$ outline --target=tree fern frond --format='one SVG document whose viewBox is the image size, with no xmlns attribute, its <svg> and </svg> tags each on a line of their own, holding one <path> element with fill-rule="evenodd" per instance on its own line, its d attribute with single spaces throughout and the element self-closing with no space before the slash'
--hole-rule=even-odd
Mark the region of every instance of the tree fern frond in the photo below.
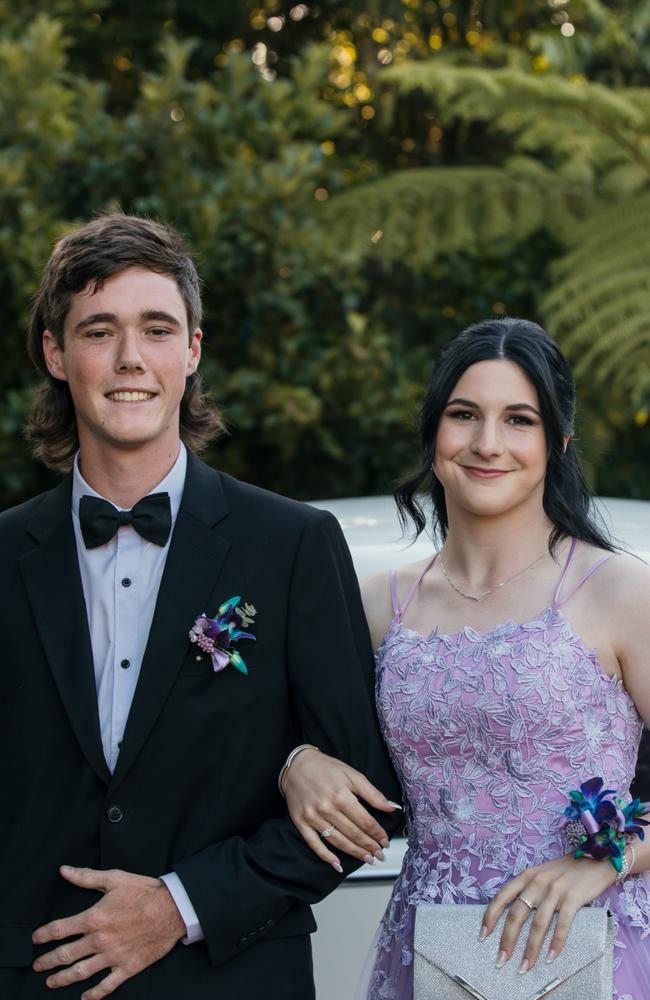
<svg viewBox="0 0 650 1000">
<path fill-rule="evenodd" d="M 566 282 L 556 286 L 546 297 L 546 308 L 552 308 L 556 324 L 573 330 L 572 336 L 577 336 L 577 326 L 586 318 L 590 317 L 596 308 L 601 308 L 611 301 L 618 301 L 620 297 L 633 292 L 637 288 L 649 284 L 648 266 L 638 260 L 638 253 L 633 252 L 624 259 L 618 259 L 616 271 L 612 273 L 611 262 L 600 262 L 581 274 L 573 272 L 573 279 L 568 290 Z M 589 343 L 590 334 L 586 335 Z"/>
<path fill-rule="evenodd" d="M 319 221 L 323 239 L 345 248 L 376 253 L 382 260 L 404 260 L 419 269 L 429 267 L 439 254 L 478 249 L 505 238 L 524 239 L 544 223 L 553 233 L 568 232 L 587 211 L 593 193 L 562 182 L 553 171 L 519 172 L 507 168 L 487 167 L 454 167 L 403 170 L 377 181 L 350 189 L 333 197 L 320 210 Z"/>
<path fill-rule="evenodd" d="M 644 113 L 623 91 L 617 91 L 592 81 L 567 79 L 555 74 L 535 75 L 511 68 L 494 69 L 459 66 L 439 59 L 415 62 L 406 62 L 383 70 L 382 77 L 394 83 L 399 90 L 408 93 L 418 88 L 435 98 L 439 106 L 450 105 L 453 111 L 468 120 L 482 119 L 508 107 L 518 107 L 530 114 L 546 108 L 556 115 L 561 111 L 574 110 L 633 128 L 644 125 Z"/>
<path fill-rule="evenodd" d="M 625 93 L 627 97 L 640 111 L 644 116 L 646 124 L 650 119 L 650 89 L 645 87 L 634 87 L 630 86 L 625 88 Z"/>
<path fill-rule="evenodd" d="M 612 350 L 602 359 L 598 372 L 600 384 L 606 384 L 616 377 L 622 385 L 628 384 L 632 390 L 640 377 L 646 378 L 650 371 L 650 327 L 647 322 L 643 322 L 638 314 L 630 321 L 629 328 L 621 338 L 621 346 L 625 353 L 622 357 Z M 646 290 L 643 304 L 647 312 L 650 302 L 650 290 Z"/>
<path fill-rule="evenodd" d="M 583 372 L 592 371 L 595 379 L 602 382 L 607 359 L 612 357 L 619 351 L 629 354 L 630 345 L 627 340 L 628 333 L 623 333 L 624 329 L 633 333 L 636 338 L 636 329 L 646 329 L 646 335 L 650 335 L 650 327 L 644 315 L 647 311 L 650 300 L 650 287 L 645 286 L 637 289 L 625 297 L 610 301 L 601 307 L 595 307 L 585 319 L 575 325 L 564 341 L 567 351 L 579 357 L 576 363 L 576 370 Z M 625 359 L 622 355 L 615 360 L 621 371 Z M 624 309 L 620 308 L 624 301 Z"/>
<path fill-rule="evenodd" d="M 650 27 L 650 0 L 642 0 L 638 2 L 633 13 L 630 27 L 633 34 L 644 34 Z"/>
<path fill-rule="evenodd" d="M 602 180 L 602 187 L 604 194 L 618 198 L 639 194 L 648 185 L 648 176 L 646 171 L 638 164 L 634 162 L 627 162 L 612 168 Z"/>
<path fill-rule="evenodd" d="M 577 227 L 572 232 L 570 237 L 571 261 L 567 266 L 577 267 L 594 255 L 606 254 L 613 242 L 617 244 L 617 249 L 625 250 L 627 246 L 634 246 L 634 239 L 639 238 L 644 244 L 647 238 L 646 231 L 648 216 L 650 212 L 650 193 L 646 193 L 641 196 L 620 201 L 614 204 L 601 205 L 593 212 Z"/>
<path fill-rule="evenodd" d="M 650 194 L 593 213 L 589 220 L 577 225 L 572 235 L 573 248 L 554 266 L 555 284 L 542 303 L 549 330 L 556 336 L 574 362 L 577 378 L 587 378 L 595 385 L 627 395 L 634 406 L 647 399 L 650 365 Z"/>
</svg>

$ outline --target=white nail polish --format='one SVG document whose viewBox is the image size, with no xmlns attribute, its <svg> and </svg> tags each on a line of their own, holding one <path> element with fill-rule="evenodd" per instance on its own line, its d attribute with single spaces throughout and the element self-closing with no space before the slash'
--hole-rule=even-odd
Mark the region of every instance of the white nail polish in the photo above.
<svg viewBox="0 0 650 1000">
<path fill-rule="evenodd" d="M 395 808 L 403 811 L 403 807 L 399 804 L 393 801 L 389 800 L 388 799 L 388 804 L 393 807 Z"/>
</svg>

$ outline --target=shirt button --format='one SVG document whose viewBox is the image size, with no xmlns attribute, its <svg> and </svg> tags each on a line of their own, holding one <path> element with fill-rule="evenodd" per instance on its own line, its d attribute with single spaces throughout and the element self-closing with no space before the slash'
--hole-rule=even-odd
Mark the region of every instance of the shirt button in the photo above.
<svg viewBox="0 0 650 1000">
<path fill-rule="evenodd" d="M 127 669 L 130 665 L 130 660 L 128 659 L 122 659 L 120 663 L 120 666 L 125 669 Z"/>
<path fill-rule="evenodd" d="M 121 585 L 126 588 L 130 587 L 132 582 L 130 578 L 126 577 L 121 580 Z"/>
<path fill-rule="evenodd" d="M 123 813 L 120 807 L 116 805 L 108 807 L 106 815 L 109 822 L 114 823 L 119 823 L 123 818 Z"/>
</svg>

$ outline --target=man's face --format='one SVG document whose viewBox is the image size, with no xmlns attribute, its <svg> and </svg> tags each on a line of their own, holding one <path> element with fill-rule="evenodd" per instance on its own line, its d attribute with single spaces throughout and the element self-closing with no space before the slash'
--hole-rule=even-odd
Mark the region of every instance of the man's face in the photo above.
<svg viewBox="0 0 650 1000">
<path fill-rule="evenodd" d="M 200 357 L 201 330 L 189 332 L 185 305 L 177 284 L 171 277 L 136 267 L 131 267 L 109 278 L 94 293 L 91 285 L 73 296 L 64 324 L 64 348 L 60 349 L 52 332 L 44 331 L 43 343 L 46 362 L 51 375 L 68 383 L 75 408 L 81 452 L 102 450 L 137 451 L 155 442 L 168 447 L 171 456 L 178 450 L 180 404 L 188 376 L 196 370 Z"/>
</svg>

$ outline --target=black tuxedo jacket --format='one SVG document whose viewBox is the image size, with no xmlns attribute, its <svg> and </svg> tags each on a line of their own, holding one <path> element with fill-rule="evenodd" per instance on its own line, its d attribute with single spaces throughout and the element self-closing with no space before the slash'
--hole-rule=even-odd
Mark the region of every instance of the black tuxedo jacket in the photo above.
<svg viewBox="0 0 650 1000">
<path fill-rule="evenodd" d="M 66 883 L 57 872 L 62 863 L 158 876 L 175 869 L 189 894 L 205 933 L 205 943 L 177 946 L 165 958 L 118 989 L 120 1000 L 307 1000 L 312 994 L 308 935 L 315 927 L 309 906 L 333 889 L 341 877 L 311 853 L 289 821 L 275 779 L 289 749 L 306 740 L 358 767 L 393 799 L 399 792 L 379 734 L 373 706 L 373 661 L 354 571 L 337 522 L 331 515 L 241 483 L 190 457 L 183 498 L 170 547 L 138 683 L 113 776 L 107 769 L 101 745 L 91 648 L 70 510 L 71 481 L 0 516 L 0 999 L 38 1000 L 55 995 L 45 987 L 45 975 L 32 972 L 31 931 L 48 920 L 85 910 L 98 897 Z M 189 641 L 189 630 L 198 614 L 215 615 L 218 605 L 235 594 L 256 607 L 255 643 L 241 641 L 248 677 L 229 667 L 217 674 Z M 57 996 L 80 997 L 82 986 L 55 991 Z"/>
</svg>

